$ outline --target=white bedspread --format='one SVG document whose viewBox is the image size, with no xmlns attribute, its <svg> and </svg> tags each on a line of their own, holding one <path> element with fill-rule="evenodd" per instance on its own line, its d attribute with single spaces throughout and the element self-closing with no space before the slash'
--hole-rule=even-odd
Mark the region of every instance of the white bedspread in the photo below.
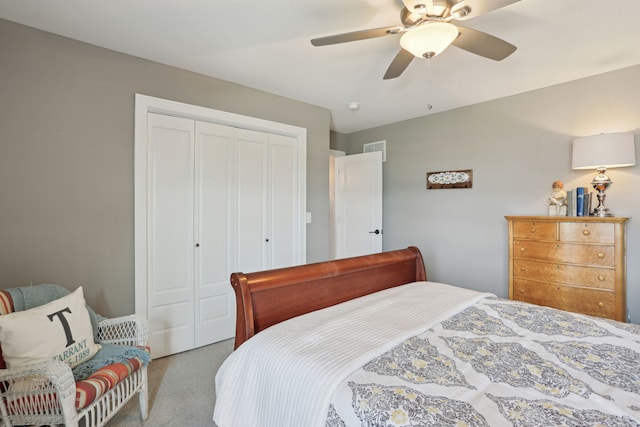
<svg viewBox="0 0 640 427">
<path fill-rule="evenodd" d="M 325 426 L 332 392 L 343 379 L 367 362 L 389 350 L 406 339 L 423 332 L 433 325 L 490 295 L 434 282 L 418 282 L 376 293 L 322 310 L 306 314 L 273 326 L 257 334 L 238 348 L 223 364 L 216 375 L 216 402 L 213 419 L 219 427 L 301 427 Z"/>
</svg>

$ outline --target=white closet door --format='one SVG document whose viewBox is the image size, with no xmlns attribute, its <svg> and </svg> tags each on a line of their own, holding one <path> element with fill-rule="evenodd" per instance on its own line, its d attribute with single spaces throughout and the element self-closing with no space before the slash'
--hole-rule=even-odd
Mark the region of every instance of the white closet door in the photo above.
<svg viewBox="0 0 640 427">
<path fill-rule="evenodd" d="M 154 359 L 234 336 L 235 328 L 235 296 L 228 279 L 233 271 L 249 272 L 302 263 L 305 259 L 306 157 L 306 130 L 291 126 L 136 94 L 135 150 L 135 311 L 149 318 L 151 327 L 150 343 Z M 272 129 L 274 134 L 247 129 Z"/>
<path fill-rule="evenodd" d="M 194 190 L 193 185 L 194 163 L 194 126 L 191 120 L 149 113 L 148 118 L 148 214 L 147 230 L 148 236 L 148 297 L 150 325 L 150 344 L 155 358 L 187 350 L 194 347 L 193 329 L 194 325 L 193 260 L 194 254 Z"/>
<path fill-rule="evenodd" d="M 210 123 L 196 122 L 195 177 L 196 204 L 195 215 L 195 247 L 195 346 L 198 347 L 233 337 L 235 332 L 235 296 L 228 278 L 235 268 L 234 252 L 235 240 L 233 233 L 235 220 L 234 147 L 234 128 Z"/>
<path fill-rule="evenodd" d="M 237 270 L 246 273 L 267 269 L 266 256 L 270 237 L 267 233 L 267 204 L 266 183 L 268 178 L 267 171 L 268 134 L 255 131 L 236 129 L 236 138 L 237 220 L 236 230 L 237 234 Z"/>
<path fill-rule="evenodd" d="M 298 232 L 301 219 L 299 214 L 298 195 L 297 140 L 291 137 L 276 135 L 269 135 L 269 165 L 270 171 L 269 190 L 270 212 L 269 219 L 268 268 L 277 268 L 286 267 L 298 264 Z"/>
</svg>

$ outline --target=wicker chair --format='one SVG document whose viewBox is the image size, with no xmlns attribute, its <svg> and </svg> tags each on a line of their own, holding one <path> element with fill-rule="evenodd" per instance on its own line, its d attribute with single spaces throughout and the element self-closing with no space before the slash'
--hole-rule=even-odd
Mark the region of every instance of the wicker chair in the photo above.
<svg viewBox="0 0 640 427">
<path fill-rule="evenodd" d="M 87 427 L 102 426 L 133 397 L 138 393 L 142 421 L 148 418 L 148 391 L 147 368 L 144 364 L 131 360 L 124 364 L 119 363 L 102 368 L 85 380 L 76 383 L 71 369 L 66 363 L 54 360 L 21 368 L 11 369 L 0 369 L 0 410 L 4 426 L 23 425 L 49 425 L 62 424 L 69 427 L 83 426 Z M 98 327 L 97 342 L 103 344 L 107 343 L 121 345 L 147 347 L 148 323 L 146 319 L 136 314 L 117 318 L 100 320 Z M 84 400 L 80 398 L 83 385 L 85 390 L 102 389 L 96 395 Z"/>
</svg>

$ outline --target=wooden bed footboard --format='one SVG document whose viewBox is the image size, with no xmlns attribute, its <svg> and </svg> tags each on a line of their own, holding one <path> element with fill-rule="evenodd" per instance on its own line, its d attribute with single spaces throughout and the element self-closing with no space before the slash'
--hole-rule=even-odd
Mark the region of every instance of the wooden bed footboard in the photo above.
<svg viewBox="0 0 640 427">
<path fill-rule="evenodd" d="M 426 271 L 420 250 L 416 247 L 408 247 L 407 249 L 304 265 L 245 274 L 240 272 L 231 274 L 231 283 L 235 291 L 237 314 L 235 348 L 262 330 L 290 318 L 327 307 L 385 289 L 413 282 L 426 280 Z"/>
</svg>

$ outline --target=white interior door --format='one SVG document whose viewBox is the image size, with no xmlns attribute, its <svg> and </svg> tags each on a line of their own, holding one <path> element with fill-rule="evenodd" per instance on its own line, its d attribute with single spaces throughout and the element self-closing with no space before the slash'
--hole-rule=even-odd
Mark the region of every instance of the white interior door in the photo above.
<svg viewBox="0 0 640 427">
<path fill-rule="evenodd" d="M 150 325 L 150 344 L 155 358 L 191 349 L 194 345 L 194 292 L 193 288 L 194 228 L 194 190 L 193 186 L 194 162 L 194 126 L 192 120 L 149 113 L 148 121 L 149 144 L 148 149 L 148 220 L 147 224 L 148 242 L 148 298 Z"/>
<path fill-rule="evenodd" d="M 335 158 L 335 168 L 336 180 L 335 198 L 336 258 L 342 258 L 382 252 L 382 153 L 378 151 Z"/>
<path fill-rule="evenodd" d="M 195 122 L 196 129 L 195 164 L 195 267 L 195 286 L 194 290 L 195 306 L 195 348 L 233 337 L 235 332 L 235 298 L 233 290 L 229 283 L 229 276 L 235 269 L 234 253 L 235 241 L 233 233 L 235 222 L 235 186 L 234 182 L 235 166 L 235 148 L 234 135 L 235 129 L 227 126 L 202 122 Z"/>
</svg>

